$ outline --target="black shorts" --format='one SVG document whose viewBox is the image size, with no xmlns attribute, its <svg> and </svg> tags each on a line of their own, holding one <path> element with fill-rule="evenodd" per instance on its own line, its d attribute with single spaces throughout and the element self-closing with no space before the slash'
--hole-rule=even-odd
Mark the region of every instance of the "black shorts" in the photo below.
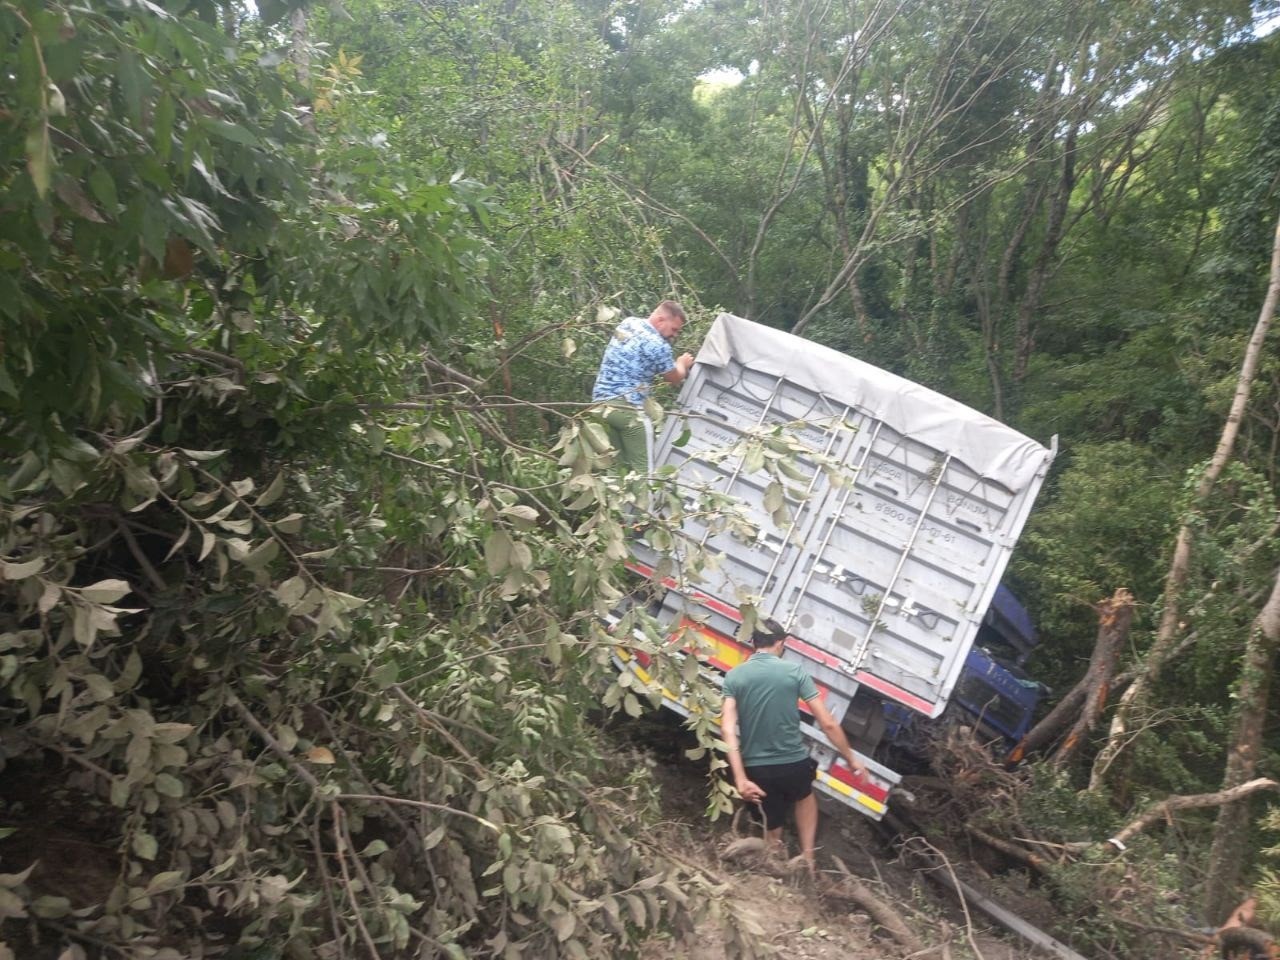
<svg viewBox="0 0 1280 960">
<path fill-rule="evenodd" d="M 819 764 L 811 757 L 797 762 L 785 764 L 750 766 L 745 767 L 747 777 L 763 789 L 766 795 L 758 804 L 750 804 L 750 810 L 762 813 L 766 822 L 766 829 L 775 829 L 782 826 L 787 813 L 793 804 L 809 797 Z"/>
</svg>

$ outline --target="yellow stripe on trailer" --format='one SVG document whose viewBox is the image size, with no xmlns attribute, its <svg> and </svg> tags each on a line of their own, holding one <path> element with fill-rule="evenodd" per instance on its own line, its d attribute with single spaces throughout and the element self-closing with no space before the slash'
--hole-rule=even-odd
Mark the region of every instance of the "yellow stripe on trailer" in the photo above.
<svg viewBox="0 0 1280 960">
<path fill-rule="evenodd" d="M 629 670 L 645 684 L 651 687 L 655 685 L 652 675 L 634 659 L 630 652 L 622 648 L 617 648 L 616 653 L 618 658 L 626 662 Z M 664 687 L 661 694 L 666 698 L 681 705 L 687 712 L 691 709 L 681 700 L 679 696 Z"/>
<path fill-rule="evenodd" d="M 863 794 L 844 782 L 831 776 L 824 771 L 818 771 L 818 780 L 830 790 L 850 799 L 878 815 L 883 815 L 887 808 L 885 805 Z"/>
</svg>

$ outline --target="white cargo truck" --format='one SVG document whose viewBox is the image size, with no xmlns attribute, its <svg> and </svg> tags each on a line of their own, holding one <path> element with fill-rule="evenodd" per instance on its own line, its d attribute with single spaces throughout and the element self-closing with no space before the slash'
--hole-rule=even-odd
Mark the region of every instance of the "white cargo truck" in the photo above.
<svg viewBox="0 0 1280 960">
<path fill-rule="evenodd" d="M 729 314 L 718 316 L 656 444 L 656 464 L 674 468 L 673 478 L 692 503 L 700 490 L 729 495 L 750 522 L 729 527 L 690 510 L 673 544 L 658 550 L 644 538 L 633 545 L 632 571 L 655 582 L 653 609 L 672 638 L 701 634 L 704 667 L 716 679 L 751 652 L 735 639 L 743 601 L 782 623 L 789 632 L 785 656 L 802 664 L 817 682 L 828 707 L 842 723 L 871 776 L 854 777 L 815 723 L 803 724 L 819 766 L 818 789 L 879 820 L 901 775 L 882 763 L 879 748 L 904 710 L 935 719 L 946 709 L 1012 550 L 1056 451 L 1056 436 L 1047 448 L 991 418 L 913 382 L 821 345 Z M 684 576 L 682 558 L 695 548 L 718 558 L 695 582 Z M 651 684 L 647 659 L 621 645 L 617 665 Z M 785 485 L 764 467 L 779 446 L 791 446 Z M 665 705 L 686 714 L 679 691 L 663 690 Z"/>
</svg>

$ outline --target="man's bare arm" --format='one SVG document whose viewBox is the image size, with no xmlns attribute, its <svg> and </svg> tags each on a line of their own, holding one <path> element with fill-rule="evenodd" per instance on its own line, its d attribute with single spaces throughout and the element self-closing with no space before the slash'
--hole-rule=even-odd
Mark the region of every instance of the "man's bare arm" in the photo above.
<svg viewBox="0 0 1280 960">
<path fill-rule="evenodd" d="M 819 697 L 806 701 L 816 721 L 824 733 L 841 754 L 851 771 L 860 775 L 868 775 L 866 767 L 854 754 L 846 735 L 840 725 Z"/>
<path fill-rule="evenodd" d="M 694 356 L 690 353 L 686 352 L 675 360 L 675 364 L 672 369 L 662 374 L 663 378 L 667 383 L 674 384 L 682 382 L 687 376 L 694 362 Z"/>
<path fill-rule="evenodd" d="M 736 788 L 743 799 L 749 802 L 757 802 L 766 795 L 762 788 L 747 778 L 744 764 L 741 757 L 739 740 L 737 732 L 738 716 L 736 701 L 733 697 L 726 697 L 723 701 L 721 720 L 721 732 L 726 748 Z"/>
</svg>

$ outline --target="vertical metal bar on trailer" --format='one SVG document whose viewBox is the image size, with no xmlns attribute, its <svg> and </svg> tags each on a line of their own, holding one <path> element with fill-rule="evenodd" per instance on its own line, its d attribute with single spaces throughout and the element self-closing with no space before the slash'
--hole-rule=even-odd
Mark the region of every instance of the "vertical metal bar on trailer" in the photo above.
<svg viewBox="0 0 1280 960">
<path fill-rule="evenodd" d="M 865 635 L 847 666 L 843 669 L 851 673 L 859 669 L 880 618 L 888 602 L 890 595 L 913 548 L 928 512 L 936 495 L 942 484 L 943 478 L 953 456 L 949 452 L 938 467 L 928 496 L 924 505 L 920 509 L 918 518 L 900 555 L 894 570 L 882 593 L 878 607 L 869 624 Z"/>
<path fill-rule="evenodd" d="M 779 394 L 781 388 L 785 382 L 785 377 L 780 375 L 775 382 L 771 393 L 755 423 L 757 427 L 763 423 Z M 745 460 L 745 454 L 738 461 L 726 484 L 725 492 L 727 493 L 741 473 Z M 699 547 L 705 547 L 708 540 L 713 533 L 709 526 L 699 542 Z"/>
<path fill-rule="evenodd" d="M 858 478 L 872 452 L 884 421 L 877 420 L 862 456 L 855 467 L 837 508 L 832 515 L 830 523 L 822 541 L 815 552 L 804 579 L 791 606 L 783 627 L 789 631 L 800 603 L 803 599 L 817 567 L 854 490 Z"/>
<path fill-rule="evenodd" d="M 850 411 L 850 407 L 846 405 L 840 416 L 827 431 L 827 439 L 821 456 L 829 456 L 831 450 L 834 446 L 839 435 L 839 431 Z M 798 516 L 792 520 L 792 531 L 796 527 L 803 512 L 809 509 L 808 498 L 811 496 L 821 474 L 820 466 L 814 472 L 805 491 L 806 503 Z M 761 588 L 761 596 L 767 593 L 773 575 L 782 559 L 783 550 L 779 549 L 776 553 L 774 560 L 765 574 Z"/>
</svg>

